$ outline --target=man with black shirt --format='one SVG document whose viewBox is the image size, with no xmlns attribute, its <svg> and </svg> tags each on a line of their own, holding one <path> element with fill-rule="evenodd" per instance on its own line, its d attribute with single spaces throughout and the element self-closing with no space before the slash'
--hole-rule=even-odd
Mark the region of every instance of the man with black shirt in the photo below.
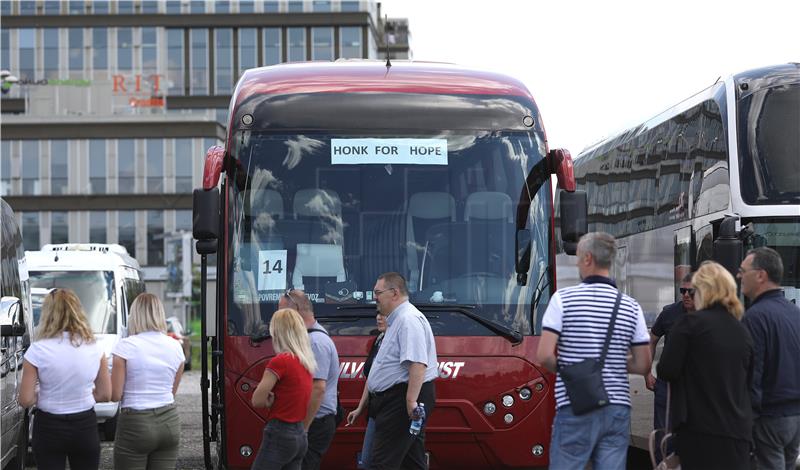
<svg viewBox="0 0 800 470">
<path fill-rule="evenodd" d="M 668 333 L 673 325 L 683 314 L 695 311 L 694 300 L 694 290 L 691 285 L 693 273 L 688 273 L 682 278 L 679 290 L 682 299 L 664 307 L 651 328 L 650 337 L 650 346 L 654 359 L 657 344 L 662 337 L 666 343 Z M 654 391 L 654 429 L 663 429 L 665 425 L 667 398 L 667 382 L 653 376 L 652 372 L 646 376 L 646 385 L 649 390 Z"/>
<path fill-rule="evenodd" d="M 794 469 L 800 442 L 800 308 L 786 299 L 780 285 L 783 274 L 783 265 L 779 254 L 773 249 L 764 247 L 750 250 L 740 266 L 738 276 L 742 292 L 752 303 L 742 320 L 753 338 L 754 352 L 751 392 L 752 405 L 756 418 L 753 430 L 756 454 L 760 469 Z"/>
</svg>

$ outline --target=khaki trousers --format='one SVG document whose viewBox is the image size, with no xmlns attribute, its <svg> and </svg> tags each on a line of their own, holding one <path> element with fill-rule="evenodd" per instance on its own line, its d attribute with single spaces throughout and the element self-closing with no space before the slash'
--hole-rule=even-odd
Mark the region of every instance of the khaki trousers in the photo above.
<svg viewBox="0 0 800 470">
<path fill-rule="evenodd" d="M 126 407 L 121 410 L 116 432 L 114 448 L 114 468 L 129 470 L 175 470 L 180 440 L 180 425 L 178 413 L 175 404 L 162 407 L 145 410 L 134 410 Z"/>
</svg>

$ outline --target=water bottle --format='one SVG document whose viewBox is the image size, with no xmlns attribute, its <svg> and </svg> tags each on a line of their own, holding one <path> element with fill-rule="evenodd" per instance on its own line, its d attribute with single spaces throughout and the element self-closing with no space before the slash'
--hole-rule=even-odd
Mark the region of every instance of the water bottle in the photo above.
<svg viewBox="0 0 800 470">
<path fill-rule="evenodd" d="M 422 428 L 426 419 L 426 415 L 424 405 L 423 403 L 419 403 L 412 413 L 412 420 L 409 429 L 409 433 L 413 435 L 418 435 Z"/>
</svg>

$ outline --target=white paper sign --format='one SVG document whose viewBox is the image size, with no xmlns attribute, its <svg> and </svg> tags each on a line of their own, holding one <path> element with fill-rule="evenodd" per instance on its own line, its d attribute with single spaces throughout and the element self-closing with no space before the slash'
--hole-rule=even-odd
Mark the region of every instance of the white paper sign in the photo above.
<svg viewBox="0 0 800 470">
<path fill-rule="evenodd" d="M 366 138 L 364 139 L 331 139 L 331 162 L 335 165 L 383 164 L 447 165 L 447 139 L 382 139 Z"/>
<path fill-rule="evenodd" d="M 258 285 L 257 287 L 259 291 L 270 290 L 282 290 L 286 289 L 287 281 L 287 250 L 259 250 Z"/>
</svg>

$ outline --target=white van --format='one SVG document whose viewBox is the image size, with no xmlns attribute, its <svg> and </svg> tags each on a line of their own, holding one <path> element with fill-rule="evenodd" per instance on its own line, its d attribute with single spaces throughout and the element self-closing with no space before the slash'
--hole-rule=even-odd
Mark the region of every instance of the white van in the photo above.
<svg viewBox="0 0 800 470">
<path fill-rule="evenodd" d="M 53 244 L 42 247 L 41 251 L 27 251 L 26 255 L 31 288 L 35 292 L 47 292 L 54 288 L 67 288 L 73 290 L 80 299 L 90 325 L 97 339 L 104 346 L 110 369 L 112 365 L 111 351 L 118 340 L 125 335 L 128 310 L 136 296 L 143 292 L 145 288 L 139 264 L 120 244 Z M 113 440 L 115 432 L 119 406 L 117 402 L 96 403 L 95 409 L 105 440 Z"/>
</svg>

